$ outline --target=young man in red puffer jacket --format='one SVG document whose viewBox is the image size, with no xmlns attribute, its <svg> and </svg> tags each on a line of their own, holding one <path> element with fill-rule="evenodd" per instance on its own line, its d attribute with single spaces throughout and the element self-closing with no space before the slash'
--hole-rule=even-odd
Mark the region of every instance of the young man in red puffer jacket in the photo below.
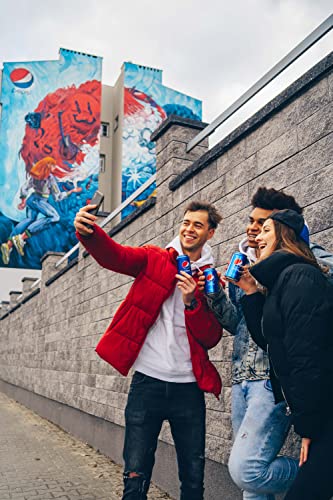
<svg viewBox="0 0 333 500">
<path fill-rule="evenodd" d="M 197 270 L 213 266 L 213 259 L 210 246 L 206 242 L 211 239 L 221 218 L 216 209 L 210 204 L 198 201 L 190 203 L 186 208 L 178 236 L 164 249 L 156 246 L 130 247 L 118 244 L 94 223 L 96 217 L 88 212 L 94 207 L 89 205 L 79 210 L 74 222 L 79 240 L 100 265 L 115 272 L 133 276 L 135 280 L 127 296 L 118 309 L 110 325 L 97 345 L 96 352 L 123 375 L 127 375 L 131 367 L 135 370 L 131 384 L 125 414 L 125 432 L 124 459 L 125 463 L 123 500 L 146 500 L 150 482 L 158 437 L 163 421 L 169 421 L 176 448 L 181 486 L 181 500 L 202 500 L 204 488 L 205 414 L 204 392 L 212 392 L 217 398 L 221 391 L 221 379 L 215 367 L 209 360 L 207 351 L 218 343 L 223 332 L 213 313 L 209 309 L 203 296 L 197 287 Z M 184 272 L 177 274 L 176 258 L 180 253 L 190 256 L 193 277 Z M 88 223 L 93 224 L 93 229 L 86 227 Z"/>
</svg>

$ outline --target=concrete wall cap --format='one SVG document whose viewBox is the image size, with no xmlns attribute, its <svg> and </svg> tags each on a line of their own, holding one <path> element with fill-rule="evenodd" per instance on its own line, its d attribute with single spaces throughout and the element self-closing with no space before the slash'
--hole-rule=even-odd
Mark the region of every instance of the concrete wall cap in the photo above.
<svg viewBox="0 0 333 500">
<path fill-rule="evenodd" d="M 41 263 L 46 259 L 49 257 L 54 256 L 59 256 L 59 258 L 60 258 L 66 254 L 63 252 L 56 252 L 48 251 L 41 257 L 40 261 Z"/>
<path fill-rule="evenodd" d="M 21 280 L 22 283 L 26 282 L 24 281 L 29 281 L 34 282 L 38 280 L 40 278 L 36 277 L 23 277 Z"/>
<path fill-rule="evenodd" d="M 156 130 L 152 133 L 151 137 L 151 141 L 154 142 L 158 139 L 173 125 L 177 125 L 182 126 L 185 128 L 190 128 L 194 129 L 203 130 L 208 124 L 203 122 L 186 118 L 176 115 L 170 115 L 167 119 L 162 122 Z"/>
</svg>

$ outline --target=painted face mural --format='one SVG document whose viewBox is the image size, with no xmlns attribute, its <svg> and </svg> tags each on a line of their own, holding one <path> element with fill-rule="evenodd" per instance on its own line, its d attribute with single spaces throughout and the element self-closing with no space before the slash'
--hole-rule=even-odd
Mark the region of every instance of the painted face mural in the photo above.
<svg viewBox="0 0 333 500">
<path fill-rule="evenodd" d="M 122 150 L 122 200 L 126 199 L 151 177 L 156 172 L 156 158 L 155 145 L 150 139 L 152 133 L 168 115 L 173 114 L 199 120 L 201 119 L 201 102 L 197 100 L 168 88 L 162 85 L 162 71 L 129 63 L 124 63 L 124 70 L 125 74 L 123 139 Z M 132 212 L 149 198 L 155 196 L 155 183 L 145 191 L 122 212 L 123 218 Z"/>
<path fill-rule="evenodd" d="M 84 159 L 85 153 L 82 147 L 85 143 L 93 146 L 97 144 L 100 125 L 100 82 L 90 81 L 84 83 L 77 88 L 73 86 L 67 89 L 59 89 L 55 92 L 46 96 L 39 104 L 35 111 L 26 115 L 25 120 L 27 124 L 25 130 L 25 135 L 20 153 L 25 163 L 28 172 L 35 163 L 46 156 L 52 156 L 63 170 L 70 172 L 74 165 L 80 165 Z"/>
<path fill-rule="evenodd" d="M 98 184 L 101 83 L 101 59 L 70 51 L 61 50 L 60 62 L 27 63 L 28 68 L 13 69 L 14 63 L 5 63 L 3 74 L 3 95 L 7 105 L 2 118 L 1 146 L 6 145 L 0 151 L 0 160 L 6 168 L 0 170 L 0 184 L 7 195 L 0 201 L 0 267 L 40 268 L 40 259 L 49 250 L 67 252 L 76 242 L 73 220 L 78 209 L 90 200 Z M 14 138 L 8 145 L 8 137 Z"/>
</svg>

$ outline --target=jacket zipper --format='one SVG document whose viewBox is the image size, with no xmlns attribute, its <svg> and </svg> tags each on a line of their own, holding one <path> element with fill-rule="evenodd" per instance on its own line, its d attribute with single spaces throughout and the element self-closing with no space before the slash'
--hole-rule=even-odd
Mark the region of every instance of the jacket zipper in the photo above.
<svg viewBox="0 0 333 500">
<path fill-rule="evenodd" d="M 280 382 L 280 386 L 283 397 L 286 404 L 286 416 L 290 416 L 292 412 L 291 413 L 291 408 L 287 400 L 286 396 L 282 387 L 281 383 Z M 277 379 L 278 381 L 279 379 L 277 375 L 271 358 L 270 359 L 269 351 L 269 347 L 267 343 L 267 354 L 270 360 L 272 369 L 273 369 L 274 374 Z"/>
</svg>

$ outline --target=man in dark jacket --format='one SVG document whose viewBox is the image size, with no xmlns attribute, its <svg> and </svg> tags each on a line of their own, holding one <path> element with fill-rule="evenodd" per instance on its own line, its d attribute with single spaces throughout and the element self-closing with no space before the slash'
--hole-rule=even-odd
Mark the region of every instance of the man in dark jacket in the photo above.
<svg viewBox="0 0 333 500">
<path fill-rule="evenodd" d="M 276 494 L 285 492 L 295 479 L 298 469 L 297 461 L 289 457 L 277 456 L 287 436 L 291 423 L 284 401 L 276 405 L 270 380 L 268 355 L 252 339 L 248 331 L 241 305 L 241 299 L 245 293 L 230 282 L 229 287 L 229 296 L 234 308 L 234 315 L 230 309 L 230 304 L 222 287 L 217 295 L 208 297 L 208 302 L 223 327 L 235 335 L 233 355 L 232 418 L 233 431 L 235 438 L 229 461 L 229 471 L 234 481 L 243 491 L 243 500 L 274 500 Z M 255 239 L 260 232 L 263 224 L 274 210 L 291 209 L 301 214 L 302 210 L 293 197 L 272 188 L 260 187 L 252 198 L 252 210 L 246 232 L 246 237 L 240 242 L 239 250 L 246 255 L 248 265 L 257 261 L 258 249 Z M 319 263 L 328 264 L 333 270 L 333 256 L 318 245 L 310 245 Z"/>
<path fill-rule="evenodd" d="M 146 500 L 160 430 L 164 419 L 169 421 L 177 453 L 182 500 L 203 500 L 204 457 L 205 447 L 205 414 L 204 391 L 211 392 L 218 396 L 221 391 L 221 380 L 216 368 L 209 360 L 207 351 L 219 342 L 222 332 L 219 324 L 196 285 L 196 270 L 214 265 L 211 249 L 207 242 L 213 235 L 221 217 L 212 205 L 202 202 L 191 202 L 186 209 L 178 236 L 164 249 L 155 246 L 129 247 L 118 244 L 96 225 L 90 230 L 85 224 L 93 223 L 96 219 L 89 211 L 93 206 L 83 207 L 74 219 L 78 238 L 99 264 L 113 271 L 135 277 L 134 282 L 126 298 L 117 311 L 110 325 L 96 348 L 97 353 L 123 375 L 127 375 L 131 367 L 135 370 L 130 389 L 125 413 L 124 476 L 124 500 Z M 193 277 L 183 271 L 177 275 L 176 257 L 180 254 L 186 254 L 191 260 Z"/>
</svg>

